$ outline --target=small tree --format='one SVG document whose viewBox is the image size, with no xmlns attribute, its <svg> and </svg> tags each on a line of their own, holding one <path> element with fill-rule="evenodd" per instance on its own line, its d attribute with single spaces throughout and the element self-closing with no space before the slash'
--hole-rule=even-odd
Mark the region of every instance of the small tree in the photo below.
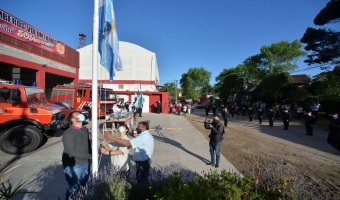
<svg viewBox="0 0 340 200">
<path fill-rule="evenodd" d="M 190 68 L 187 73 L 182 74 L 182 78 L 180 80 L 180 85 L 182 89 L 183 93 L 183 96 L 193 99 L 199 99 L 201 95 L 201 94 L 206 91 L 202 91 L 203 89 L 208 87 L 211 76 L 211 72 L 210 72 L 206 70 L 202 67 L 198 68 Z"/>
</svg>

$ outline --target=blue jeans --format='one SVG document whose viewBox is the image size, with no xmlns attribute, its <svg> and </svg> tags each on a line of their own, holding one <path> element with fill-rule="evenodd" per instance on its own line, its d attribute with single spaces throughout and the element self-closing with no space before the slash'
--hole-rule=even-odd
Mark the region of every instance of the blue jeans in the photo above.
<svg viewBox="0 0 340 200">
<path fill-rule="evenodd" d="M 220 154 L 221 142 L 216 142 L 210 141 L 209 143 L 209 147 L 211 158 L 211 163 L 214 164 L 219 164 L 220 158 Z M 216 155 L 216 159 L 215 161 L 215 157 Z"/>
<path fill-rule="evenodd" d="M 72 195 L 77 191 L 80 186 L 85 186 L 88 180 L 89 180 L 90 170 L 90 165 L 87 163 L 82 163 L 84 164 L 80 164 L 73 166 L 68 166 L 64 167 L 64 172 L 66 180 L 68 184 L 68 187 L 66 193 L 66 199 L 69 199 L 70 195 Z"/>
</svg>

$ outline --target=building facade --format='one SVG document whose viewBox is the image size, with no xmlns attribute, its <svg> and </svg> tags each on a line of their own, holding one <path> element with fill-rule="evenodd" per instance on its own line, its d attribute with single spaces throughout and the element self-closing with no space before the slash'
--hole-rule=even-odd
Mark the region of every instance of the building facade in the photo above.
<svg viewBox="0 0 340 200">
<path fill-rule="evenodd" d="M 76 82 L 78 82 L 79 64 L 79 53 L 75 50 L 33 26 L 0 9 L 0 79 L 13 82 L 17 79 L 21 80 L 23 85 L 32 85 L 34 81 L 37 86 L 45 89 L 47 97 L 49 95 L 53 87 L 57 84 Z"/>
<path fill-rule="evenodd" d="M 156 107 L 156 103 L 159 99 L 162 103 L 162 112 L 167 114 L 168 100 L 168 93 L 159 91 L 159 85 L 160 81 L 158 68 L 156 54 L 146 49 L 134 44 L 120 41 L 119 44 L 119 52 L 123 68 L 123 71 L 115 71 L 114 81 L 109 81 L 109 74 L 105 68 L 101 65 L 99 63 L 97 68 L 98 78 L 98 83 L 104 87 L 113 89 L 117 94 L 118 98 L 125 101 L 129 101 L 133 102 L 136 95 L 141 92 L 143 95 L 144 101 L 143 112 L 155 112 Z M 82 48 L 78 49 L 80 57 L 79 83 L 92 83 L 92 45 L 89 45 Z M 98 53 L 99 60 L 101 59 Z"/>
</svg>

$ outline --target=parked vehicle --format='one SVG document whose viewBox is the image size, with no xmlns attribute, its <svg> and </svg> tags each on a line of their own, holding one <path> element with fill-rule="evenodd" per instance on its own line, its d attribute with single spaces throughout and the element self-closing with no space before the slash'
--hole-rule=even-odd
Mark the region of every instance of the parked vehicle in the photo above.
<svg viewBox="0 0 340 200">
<path fill-rule="evenodd" d="M 63 85 L 59 85 L 53 88 L 50 101 L 58 101 L 65 102 L 73 106 L 77 109 L 82 110 L 87 110 L 91 116 L 92 100 L 92 85 L 86 84 L 65 84 Z M 113 104 L 117 102 L 116 93 L 111 89 L 98 87 L 98 117 L 104 117 L 112 112 Z"/>
<path fill-rule="evenodd" d="M 39 147 L 43 140 L 43 134 L 50 130 L 57 130 L 63 125 L 62 122 L 65 117 L 64 108 L 47 102 L 44 91 L 42 88 L 31 86 L 24 86 L 17 83 L 15 84 L 0 84 L 0 149 L 4 152 L 10 154 L 20 154 L 33 151 Z"/>
<path fill-rule="evenodd" d="M 65 102 L 59 101 L 48 101 L 51 103 L 62 107 L 66 110 L 64 110 L 66 116 L 69 116 L 73 111 L 77 110 L 86 117 L 85 118 L 84 124 L 88 123 L 90 119 L 90 116 L 88 111 L 86 110 L 79 110 L 75 108 L 71 105 Z M 61 128 L 67 128 L 69 127 L 69 123 L 67 122 L 63 123 L 66 124 Z M 66 121 L 66 118 L 65 119 Z"/>
</svg>

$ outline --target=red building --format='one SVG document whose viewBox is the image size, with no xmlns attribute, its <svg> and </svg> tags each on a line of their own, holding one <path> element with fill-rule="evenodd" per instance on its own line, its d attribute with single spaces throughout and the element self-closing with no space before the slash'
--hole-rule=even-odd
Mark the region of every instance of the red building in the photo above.
<svg viewBox="0 0 340 200">
<path fill-rule="evenodd" d="M 49 96 L 52 88 L 58 84 L 67 83 L 78 83 L 79 65 L 79 52 L 66 45 L 49 35 L 29 24 L 28 24 L 3 10 L 0 9 L 0 79 L 12 81 L 16 79 L 21 79 L 23 85 L 32 85 L 33 82 L 36 82 L 37 86 L 45 89 L 47 96 Z"/>
</svg>

